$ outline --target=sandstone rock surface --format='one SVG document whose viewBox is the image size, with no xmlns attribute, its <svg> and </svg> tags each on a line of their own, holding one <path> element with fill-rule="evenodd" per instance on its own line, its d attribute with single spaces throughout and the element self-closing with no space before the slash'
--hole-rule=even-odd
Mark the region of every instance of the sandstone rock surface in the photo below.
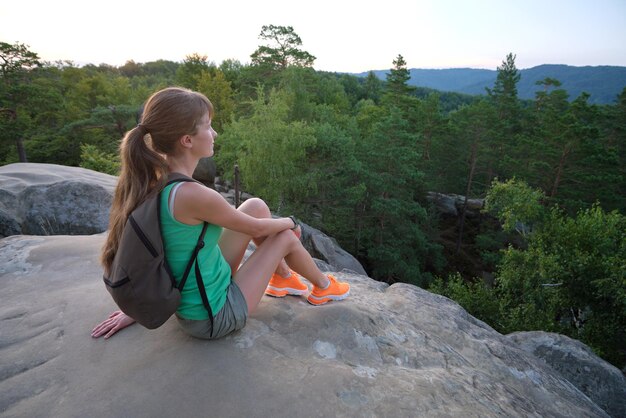
<svg viewBox="0 0 626 418">
<path fill-rule="evenodd" d="M 560 334 L 537 331 L 530 332 L 517 332 L 506 336 L 516 342 L 524 350 L 540 358 L 560 373 L 608 413 L 614 417 L 626 417 L 626 379 L 620 370 L 597 356 L 590 348 L 581 342 Z"/>
<path fill-rule="evenodd" d="M 49 164 L 17 163 L 0 167 L 0 236 L 7 236 L 19 234 L 42 235 L 52 235 L 65 234 L 76 235 L 100 233 L 107 229 L 110 204 L 117 179 L 116 177 L 81 168 Z"/>
<path fill-rule="evenodd" d="M 0 401 L 0 414 L 4 417 L 153 417 L 157 416 L 276 417 L 325 416 L 352 417 L 606 417 L 606 413 L 550 366 L 470 315 L 452 301 L 407 284 L 386 285 L 360 275 L 337 273 L 353 285 L 349 299 L 320 307 L 309 306 L 302 297 L 264 298 L 244 329 L 218 341 L 202 341 L 186 336 L 172 319 L 153 332 L 134 324 L 109 340 L 91 339 L 90 330 L 115 308 L 101 281 L 101 270 L 96 260 L 105 235 L 87 236 L 14 236 L 0 240 Z"/>
<path fill-rule="evenodd" d="M 443 215 L 455 217 L 459 216 L 462 212 L 465 201 L 465 196 L 454 194 L 445 194 L 431 191 L 427 193 L 426 199 L 433 204 L 436 210 Z M 484 199 L 473 198 L 467 201 L 466 215 L 471 217 L 480 215 L 480 211 L 484 206 Z"/>
</svg>

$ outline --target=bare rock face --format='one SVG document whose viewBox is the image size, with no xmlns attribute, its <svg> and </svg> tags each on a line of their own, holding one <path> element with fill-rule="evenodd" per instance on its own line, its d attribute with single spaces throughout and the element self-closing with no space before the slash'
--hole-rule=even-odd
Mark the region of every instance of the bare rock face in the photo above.
<svg viewBox="0 0 626 418">
<path fill-rule="evenodd" d="M 626 417 L 626 379 L 620 370 L 595 355 L 590 348 L 581 342 L 560 334 L 537 331 L 530 332 L 515 332 L 506 336 L 518 344 L 524 350 L 542 359 L 562 375 L 610 415 L 614 417 Z"/>
<path fill-rule="evenodd" d="M 426 199 L 432 203 L 438 212 L 444 215 L 455 217 L 459 216 L 462 212 L 465 201 L 465 196 L 454 194 L 444 194 L 432 191 L 427 193 Z M 479 199 L 468 199 L 466 211 L 466 215 L 470 217 L 479 216 L 481 211 L 484 206 L 484 199 Z"/>
<path fill-rule="evenodd" d="M 58 235 L 63 234 L 76 235 L 100 233 L 107 230 L 110 205 L 117 178 L 112 176 L 81 168 L 47 164 L 19 163 L 0 167 L 0 236 L 7 236 L 19 234 L 40 235 Z"/>
<path fill-rule="evenodd" d="M 216 416 L 223 417 L 298 417 L 303 416 L 388 417 L 604 417 L 609 416 L 562 375 L 511 340 L 477 320 L 452 301 L 407 284 L 387 285 L 357 274 L 336 273 L 352 285 L 350 298 L 319 307 L 306 304 L 304 297 L 264 298 L 244 329 L 217 341 L 197 340 L 181 332 L 173 318 L 157 330 L 150 331 L 134 324 L 108 340 L 90 338 L 90 330 L 116 308 L 103 285 L 97 258 L 104 239 L 102 234 L 89 236 L 14 236 L 0 240 L 0 380 L 0 414 L 4 417 Z"/>
<path fill-rule="evenodd" d="M 326 262 L 333 270 L 342 271 L 348 271 L 359 274 L 366 275 L 365 270 L 355 257 L 341 248 L 335 240 L 322 232 L 306 224 L 301 223 L 302 235 L 302 242 L 304 246 L 311 255 Z"/>
</svg>

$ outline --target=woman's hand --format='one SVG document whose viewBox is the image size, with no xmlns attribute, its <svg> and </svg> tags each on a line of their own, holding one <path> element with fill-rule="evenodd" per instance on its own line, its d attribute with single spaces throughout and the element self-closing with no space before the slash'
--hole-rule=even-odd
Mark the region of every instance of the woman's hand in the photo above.
<svg viewBox="0 0 626 418">
<path fill-rule="evenodd" d="M 296 225 L 298 226 L 296 228 L 292 230 L 296 237 L 299 239 L 301 238 L 302 232 L 300 225 Z"/>
<path fill-rule="evenodd" d="M 120 330 L 136 322 L 134 319 L 128 316 L 119 310 L 114 312 L 104 321 L 95 327 L 92 331 L 91 336 L 97 338 L 103 335 L 106 340 Z"/>
</svg>

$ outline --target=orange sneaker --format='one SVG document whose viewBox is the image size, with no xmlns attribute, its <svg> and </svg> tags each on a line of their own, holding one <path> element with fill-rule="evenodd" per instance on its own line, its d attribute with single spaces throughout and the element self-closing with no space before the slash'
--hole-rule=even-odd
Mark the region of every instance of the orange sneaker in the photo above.
<svg viewBox="0 0 626 418">
<path fill-rule="evenodd" d="M 343 300 L 349 295 L 350 285 L 344 282 L 339 282 L 333 275 L 329 274 L 326 276 L 329 278 L 330 282 L 326 289 L 321 289 L 316 286 L 313 286 L 313 290 L 307 298 L 308 302 L 314 305 L 321 305 L 333 300 Z"/>
<path fill-rule="evenodd" d="M 287 279 L 278 274 L 274 273 L 268 284 L 264 294 L 275 297 L 284 297 L 287 295 L 305 295 L 309 290 L 308 286 L 301 282 L 297 273 L 291 270 L 290 269 L 291 275 Z"/>
</svg>

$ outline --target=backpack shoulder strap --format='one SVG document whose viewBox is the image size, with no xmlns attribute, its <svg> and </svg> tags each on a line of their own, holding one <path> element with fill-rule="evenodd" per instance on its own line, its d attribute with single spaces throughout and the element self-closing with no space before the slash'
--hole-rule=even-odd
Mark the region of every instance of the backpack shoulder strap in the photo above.
<svg viewBox="0 0 626 418">
<path fill-rule="evenodd" d="M 183 292 L 182 291 L 194 262 L 196 261 L 199 252 L 204 246 L 204 237 L 207 231 L 208 223 L 204 222 L 202 231 L 199 236 L 191 256 L 190 260 L 189 260 L 183 275 L 180 282 L 178 286 L 179 291 Z"/>
<path fill-rule="evenodd" d="M 191 268 L 195 263 L 195 271 L 197 286 L 204 306 L 208 313 L 212 328 L 210 336 L 212 336 L 214 319 L 212 309 L 209 303 L 200 269 L 197 260 L 199 251 L 204 247 L 204 237 L 209 223 L 204 222 L 203 227 L 191 257 L 186 267 L 185 271 L 178 287 L 179 291 L 182 291 L 190 273 Z"/>
<path fill-rule="evenodd" d="M 201 297 L 204 306 L 208 313 L 211 324 L 211 328 L 210 337 L 214 336 L 213 335 L 214 327 L 214 319 L 212 309 L 209 302 L 204 285 L 203 279 L 199 267 L 197 259 L 196 258 L 195 263 L 195 271 L 197 284 Z"/>
<path fill-rule="evenodd" d="M 199 183 L 198 181 L 181 173 L 176 172 L 172 172 L 168 174 L 167 185 L 177 182 L 195 182 Z"/>
</svg>

